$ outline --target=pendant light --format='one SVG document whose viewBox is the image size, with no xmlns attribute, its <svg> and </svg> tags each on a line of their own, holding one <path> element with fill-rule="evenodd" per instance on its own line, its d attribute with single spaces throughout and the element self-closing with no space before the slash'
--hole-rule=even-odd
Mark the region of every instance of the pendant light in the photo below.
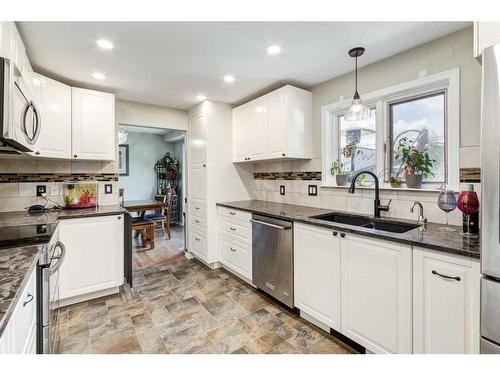
<svg viewBox="0 0 500 375">
<path fill-rule="evenodd" d="M 363 104 L 360 98 L 357 88 L 357 81 L 358 65 L 357 63 L 358 57 L 363 55 L 366 50 L 362 47 L 357 47 L 352 49 L 348 51 L 349 56 L 355 58 L 355 94 L 354 94 L 351 106 L 348 109 L 345 115 L 345 121 L 356 121 L 365 120 L 370 117 L 370 110 L 367 106 Z"/>
</svg>

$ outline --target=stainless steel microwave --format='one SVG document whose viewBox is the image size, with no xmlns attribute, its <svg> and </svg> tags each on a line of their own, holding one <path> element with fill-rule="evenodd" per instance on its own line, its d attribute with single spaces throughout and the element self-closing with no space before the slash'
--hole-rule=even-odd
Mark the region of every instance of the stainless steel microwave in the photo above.
<svg viewBox="0 0 500 375">
<path fill-rule="evenodd" d="M 33 100 L 33 93 L 30 91 L 29 86 L 20 72 L 11 63 L 7 58 L 0 58 L 0 153 L 20 153 L 31 152 L 33 147 L 37 140 L 40 133 L 41 127 L 40 114 Z"/>
</svg>

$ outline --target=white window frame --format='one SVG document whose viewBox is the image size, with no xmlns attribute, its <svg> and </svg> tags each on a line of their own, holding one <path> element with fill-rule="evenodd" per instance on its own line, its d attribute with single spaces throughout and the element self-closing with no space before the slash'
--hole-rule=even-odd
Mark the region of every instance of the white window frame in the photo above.
<svg viewBox="0 0 500 375">
<path fill-rule="evenodd" d="M 450 189 L 459 190 L 459 154 L 460 150 L 459 123 L 459 67 L 446 71 L 427 76 L 362 95 L 364 104 L 376 110 L 376 169 L 378 175 L 386 168 L 391 152 L 384 152 L 384 144 L 389 136 L 389 104 L 408 98 L 415 97 L 442 90 L 446 90 L 446 113 L 447 117 L 445 133 L 446 137 L 446 163 L 447 184 Z M 322 187 L 337 187 L 335 179 L 330 172 L 331 163 L 338 158 L 338 116 L 344 114 L 351 103 L 351 98 L 326 105 L 321 107 L 322 160 Z M 431 183 L 424 183 L 421 189 L 393 188 L 380 176 L 380 186 L 385 189 L 402 190 L 437 190 L 439 185 Z"/>
</svg>

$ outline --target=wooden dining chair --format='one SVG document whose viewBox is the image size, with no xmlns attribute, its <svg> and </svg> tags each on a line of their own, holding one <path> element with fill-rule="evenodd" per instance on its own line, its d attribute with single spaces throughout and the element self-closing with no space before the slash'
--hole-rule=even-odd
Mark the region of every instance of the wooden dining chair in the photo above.
<svg viewBox="0 0 500 375">
<path fill-rule="evenodd" d="M 171 237 L 170 226 L 169 210 L 170 202 L 172 194 L 170 190 L 166 195 L 161 196 L 157 196 L 156 199 L 162 201 L 165 205 L 165 207 L 158 211 L 154 213 L 148 214 L 145 215 L 145 218 L 152 220 L 156 224 L 158 224 L 163 236 L 168 235 L 168 239 L 172 238 Z"/>
</svg>

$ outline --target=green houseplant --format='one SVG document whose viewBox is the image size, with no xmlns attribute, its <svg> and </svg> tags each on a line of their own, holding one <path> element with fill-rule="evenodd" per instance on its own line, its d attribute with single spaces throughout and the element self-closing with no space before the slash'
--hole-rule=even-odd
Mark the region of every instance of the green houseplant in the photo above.
<svg viewBox="0 0 500 375">
<path fill-rule="evenodd" d="M 347 174 L 344 172 L 343 167 L 343 163 L 342 163 L 337 160 L 332 163 L 330 170 L 332 176 L 335 176 L 337 186 L 346 186 L 347 182 Z"/>
<path fill-rule="evenodd" d="M 422 184 L 423 178 L 430 175 L 433 176 L 431 169 L 436 161 L 430 158 L 427 152 L 418 150 L 408 138 L 404 137 L 399 142 L 397 151 L 396 160 L 400 159 L 404 169 L 406 177 L 406 184 L 408 188 L 421 188 Z"/>
</svg>

